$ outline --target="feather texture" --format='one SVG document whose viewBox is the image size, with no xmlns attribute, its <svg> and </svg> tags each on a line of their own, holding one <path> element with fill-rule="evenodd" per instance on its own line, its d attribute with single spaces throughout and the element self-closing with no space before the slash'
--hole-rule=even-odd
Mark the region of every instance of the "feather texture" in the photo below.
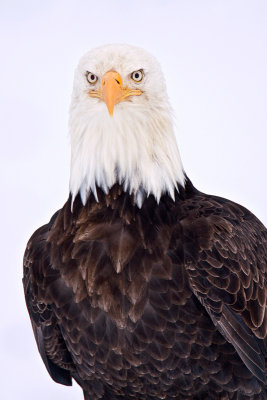
<svg viewBox="0 0 267 400">
<path fill-rule="evenodd" d="M 28 244 L 24 259 L 24 284 L 26 300 L 40 354 L 54 381 L 69 385 L 72 377 L 83 387 L 85 399 L 201 399 L 266 400 L 266 272 L 267 236 L 265 228 L 248 210 L 227 200 L 198 192 L 187 178 L 185 187 L 175 192 L 175 202 L 167 195 L 163 195 L 158 204 L 153 196 L 146 197 L 141 208 L 135 205 L 134 196 L 124 192 L 122 186 L 114 185 L 107 194 L 97 187 L 98 203 L 92 193 L 84 206 L 78 194 L 71 209 L 71 196 L 62 209 L 54 215 L 49 223 L 35 232 Z"/>
</svg>

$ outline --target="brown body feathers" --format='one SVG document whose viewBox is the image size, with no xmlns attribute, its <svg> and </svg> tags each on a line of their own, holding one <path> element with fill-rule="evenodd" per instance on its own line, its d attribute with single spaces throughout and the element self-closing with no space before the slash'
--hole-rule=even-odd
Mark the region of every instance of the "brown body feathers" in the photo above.
<svg viewBox="0 0 267 400">
<path fill-rule="evenodd" d="M 230 201 L 198 192 L 188 179 L 185 188 L 180 187 L 174 201 L 165 194 L 158 203 L 150 195 L 139 209 L 135 204 L 134 198 L 115 185 L 107 195 L 98 189 L 99 203 L 91 195 L 84 207 L 77 195 L 71 211 L 71 199 L 54 215 L 49 223 L 36 231 L 28 243 L 24 260 L 24 286 L 27 305 L 39 351 L 52 378 L 59 383 L 71 385 L 72 377 L 82 386 L 86 400 L 106 399 L 133 399 L 146 400 L 158 399 L 235 400 L 266 400 L 266 349 L 267 339 L 266 287 L 267 233 L 263 225 L 246 209 Z"/>
</svg>

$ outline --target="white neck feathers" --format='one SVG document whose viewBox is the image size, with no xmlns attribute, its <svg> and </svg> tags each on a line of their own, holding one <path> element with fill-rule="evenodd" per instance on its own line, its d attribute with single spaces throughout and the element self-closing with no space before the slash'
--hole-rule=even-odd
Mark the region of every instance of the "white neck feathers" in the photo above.
<svg viewBox="0 0 267 400">
<path fill-rule="evenodd" d="M 174 199 L 174 191 L 178 183 L 184 186 L 184 174 L 180 157 L 173 130 L 172 120 L 167 105 L 165 109 L 145 110 L 133 104 L 129 106 L 126 102 L 117 105 L 112 119 L 109 114 L 104 103 L 86 110 L 78 104 L 73 103 L 70 112 L 71 156 L 70 190 L 73 200 L 79 192 L 84 205 L 92 191 L 97 201 L 96 185 L 106 192 L 116 183 L 122 184 L 125 192 L 135 193 L 137 206 L 141 207 L 144 197 L 151 194 L 159 201 L 162 194 L 167 193 Z"/>
</svg>

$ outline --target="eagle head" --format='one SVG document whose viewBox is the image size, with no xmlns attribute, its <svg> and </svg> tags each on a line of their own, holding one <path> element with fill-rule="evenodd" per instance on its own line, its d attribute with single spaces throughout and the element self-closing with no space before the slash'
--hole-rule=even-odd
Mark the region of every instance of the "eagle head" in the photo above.
<svg viewBox="0 0 267 400">
<path fill-rule="evenodd" d="M 72 153 L 71 164 L 70 190 L 74 199 L 79 192 L 84 205 L 91 191 L 97 197 L 97 186 L 107 193 L 115 183 L 122 185 L 123 190 L 135 195 L 137 206 L 141 206 L 145 196 L 152 194 L 159 201 L 162 194 L 167 192 L 173 197 L 178 183 L 183 185 L 184 175 L 179 153 L 175 138 L 170 108 L 167 95 L 164 77 L 159 64 L 154 57 L 142 49 L 127 45 L 112 44 L 100 47 L 87 52 L 81 59 L 75 73 L 69 123 L 70 127 Z"/>
</svg>

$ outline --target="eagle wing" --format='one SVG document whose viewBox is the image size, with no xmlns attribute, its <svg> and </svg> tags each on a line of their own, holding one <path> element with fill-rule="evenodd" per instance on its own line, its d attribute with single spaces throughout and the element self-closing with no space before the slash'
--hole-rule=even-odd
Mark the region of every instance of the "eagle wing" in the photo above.
<svg viewBox="0 0 267 400">
<path fill-rule="evenodd" d="M 57 382 L 68 386 L 72 385 L 71 372 L 75 372 L 71 357 L 67 349 L 59 327 L 57 323 L 51 299 L 53 292 L 60 284 L 60 277 L 57 271 L 51 267 L 46 249 L 47 243 L 46 239 L 49 231 L 57 215 L 57 212 L 48 224 L 41 227 L 33 234 L 29 241 L 25 252 L 23 264 L 24 270 L 23 282 L 26 302 L 39 352 L 48 371 L 53 380 Z M 62 296 L 65 296 L 63 291 Z"/>
<path fill-rule="evenodd" d="M 255 216 L 243 207 L 227 200 L 212 196 L 199 198 L 197 215 L 194 219 L 188 218 L 182 220 L 185 242 L 185 258 L 191 288 L 201 303 L 206 309 L 216 327 L 222 334 L 234 347 L 248 369 L 261 381 L 266 383 L 266 371 L 265 367 L 267 323 L 266 303 L 267 239 L 267 230 Z M 195 251 L 196 246 L 200 251 Z"/>
</svg>

